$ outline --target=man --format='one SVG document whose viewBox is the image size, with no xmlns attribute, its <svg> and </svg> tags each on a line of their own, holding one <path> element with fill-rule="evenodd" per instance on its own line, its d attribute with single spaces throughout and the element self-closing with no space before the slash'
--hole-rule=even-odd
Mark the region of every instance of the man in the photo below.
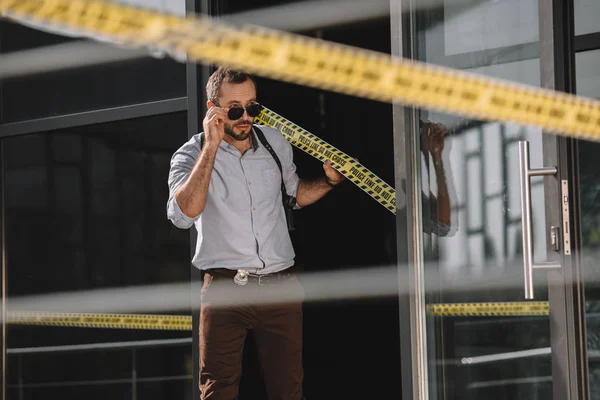
<svg viewBox="0 0 600 400">
<path fill-rule="evenodd" d="M 200 318 L 200 387 L 202 399 L 227 400 L 237 399 L 241 373 L 241 359 L 247 331 L 253 328 L 266 387 L 270 399 L 287 400 L 300 400 L 302 396 L 302 305 L 297 302 L 272 303 L 273 293 L 285 293 L 293 298 L 302 298 L 303 290 L 293 272 L 294 252 L 288 230 L 283 202 L 282 177 L 286 194 L 296 199 L 295 207 L 305 207 L 320 199 L 345 178 L 327 162 L 323 164 L 324 176 L 314 181 L 299 180 L 294 163 L 292 147 L 277 129 L 253 125 L 253 119 L 260 112 L 255 81 L 250 75 L 221 66 L 210 78 L 207 84 L 208 111 L 203 122 L 204 134 L 195 136 L 178 150 L 172 158 L 169 182 L 168 218 L 179 228 L 186 229 L 194 225 L 199 233 L 193 264 L 204 272 Z M 275 154 L 263 142 L 262 133 Z M 280 160 L 281 173 L 275 157 Z"/>
</svg>

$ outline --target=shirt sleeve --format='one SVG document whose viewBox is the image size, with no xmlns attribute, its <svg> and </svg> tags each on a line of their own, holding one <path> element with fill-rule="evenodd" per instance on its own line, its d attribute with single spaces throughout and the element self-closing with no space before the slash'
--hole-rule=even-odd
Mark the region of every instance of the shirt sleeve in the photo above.
<svg viewBox="0 0 600 400">
<path fill-rule="evenodd" d="M 178 150 L 174 154 L 171 160 L 168 179 L 169 197 L 167 204 L 167 217 L 175 226 L 182 229 L 189 229 L 200 216 L 190 217 L 183 213 L 175 198 L 175 194 L 182 184 L 186 181 L 194 166 L 200 151 L 199 145 L 194 137 Z"/>
</svg>

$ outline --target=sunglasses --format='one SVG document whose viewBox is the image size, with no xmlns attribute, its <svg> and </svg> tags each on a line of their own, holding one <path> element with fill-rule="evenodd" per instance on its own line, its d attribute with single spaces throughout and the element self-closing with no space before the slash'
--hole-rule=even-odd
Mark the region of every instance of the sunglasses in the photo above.
<svg viewBox="0 0 600 400">
<path fill-rule="evenodd" d="M 254 103 L 245 107 L 246 108 L 239 106 L 234 106 L 229 109 L 227 115 L 230 120 L 236 120 L 240 119 L 243 115 L 245 110 L 250 117 L 254 118 L 258 116 L 261 112 L 264 107 L 258 103 Z"/>
</svg>

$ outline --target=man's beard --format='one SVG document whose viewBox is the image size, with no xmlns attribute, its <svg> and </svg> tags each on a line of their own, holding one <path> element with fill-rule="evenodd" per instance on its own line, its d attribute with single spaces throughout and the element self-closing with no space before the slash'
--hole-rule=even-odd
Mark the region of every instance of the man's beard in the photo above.
<svg viewBox="0 0 600 400">
<path fill-rule="evenodd" d="M 225 133 L 227 134 L 236 140 L 241 141 L 242 141 L 246 140 L 249 136 L 252 130 L 252 127 L 253 121 L 249 120 L 242 120 L 244 121 L 239 121 L 234 124 L 225 124 Z M 234 129 L 237 125 L 249 125 L 250 129 L 246 132 L 242 132 L 238 133 L 235 132 Z"/>
</svg>

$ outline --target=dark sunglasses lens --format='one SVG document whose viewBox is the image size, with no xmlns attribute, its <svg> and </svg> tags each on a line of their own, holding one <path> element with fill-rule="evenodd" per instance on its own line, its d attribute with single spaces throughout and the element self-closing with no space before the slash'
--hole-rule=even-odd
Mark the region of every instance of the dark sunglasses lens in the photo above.
<svg viewBox="0 0 600 400">
<path fill-rule="evenodd" d="M 229 109 L 228 114 L 228 118 L 231 120 L 236 120 L 242 117 L 244 113 L 244 109 L 240 107 L 233 107 Z"/>
<path fill-rule="evenodd" d="M 253 117 L 257 117 L 260 113 L 262 110 L 262 106 L 259 104 L 254 104 L 246 108 L 246 110 L 249 116 Z"/>
</svg>

